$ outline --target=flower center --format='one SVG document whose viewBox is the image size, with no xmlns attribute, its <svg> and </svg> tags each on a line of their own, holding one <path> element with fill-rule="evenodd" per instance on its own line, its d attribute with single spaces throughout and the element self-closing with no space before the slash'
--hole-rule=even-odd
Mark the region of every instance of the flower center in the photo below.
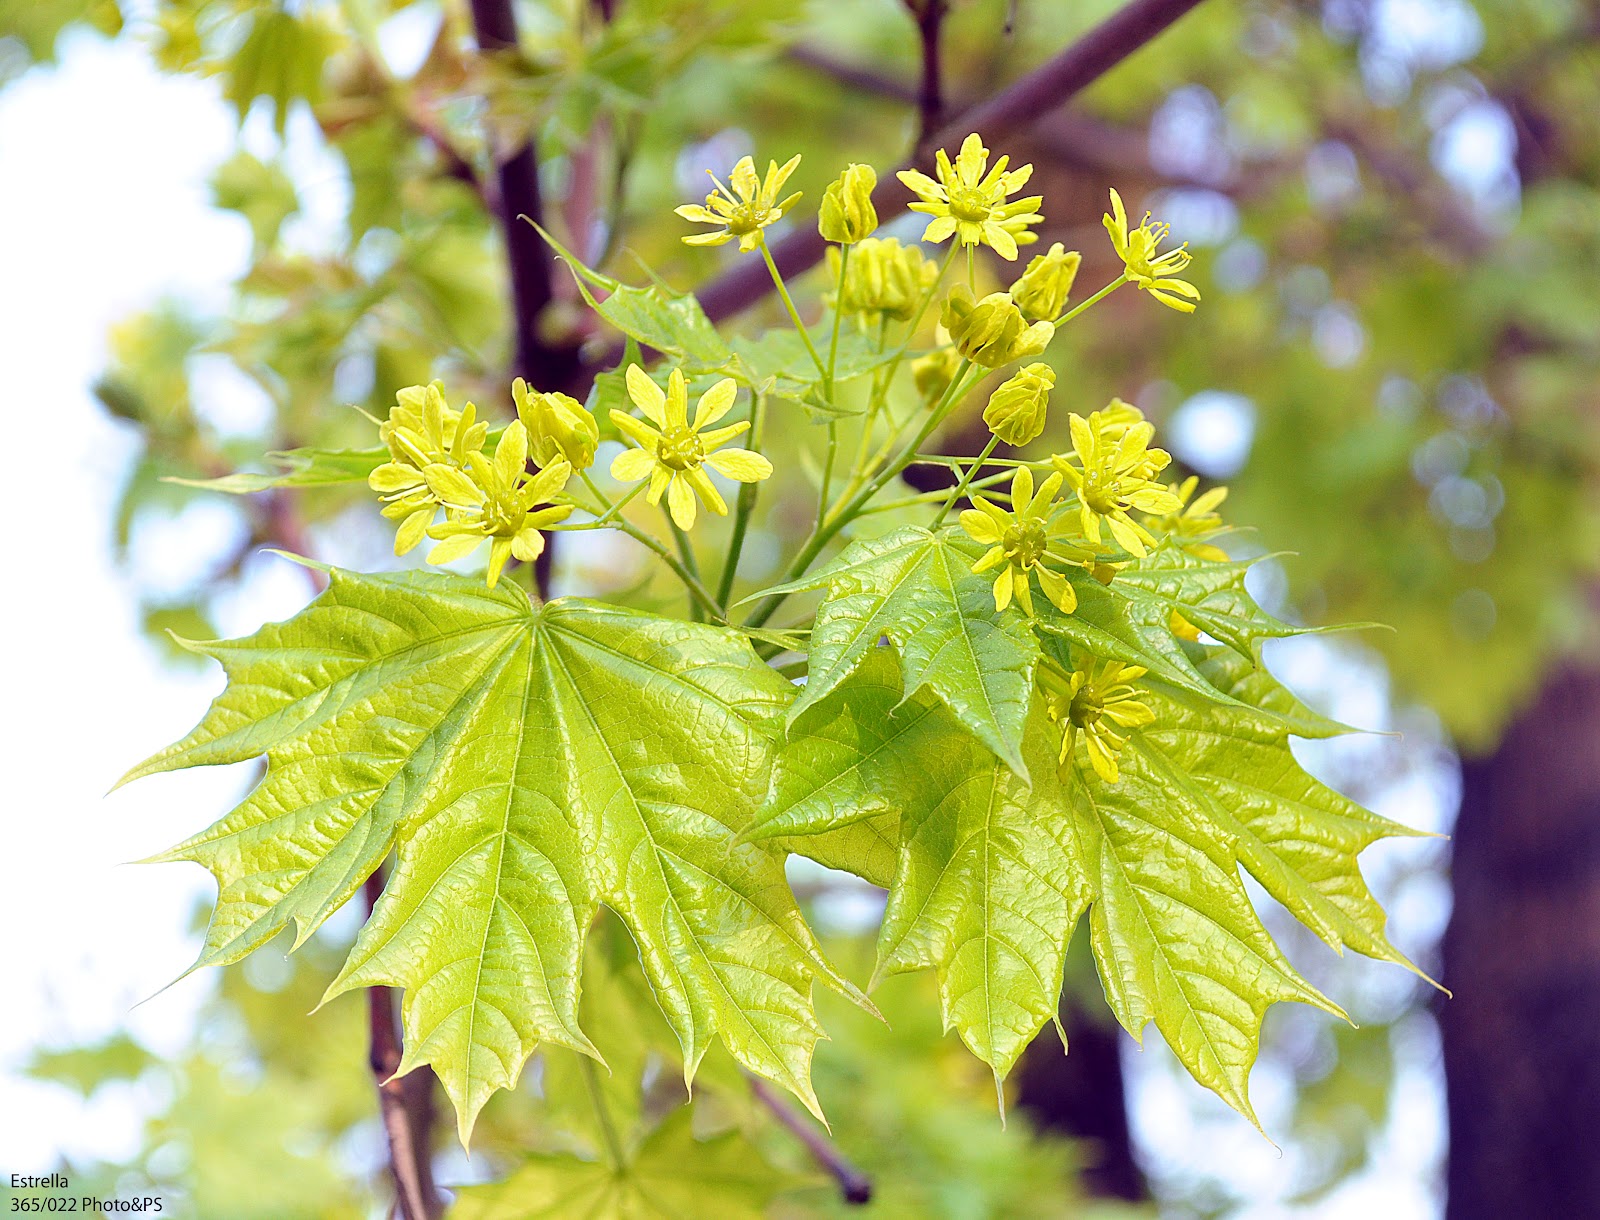
<svg viewBox="0 0 1600 1220">
<path fill-rule="evenodd" d="M 949 190 L 948 195 L 950 214 L 958 220 L 968 222 L 978 222 L 986 220 L 993 210 L 988 194 L 975 188 L 958 186 Z"/>
<path fill-rule="evenodd" d="M 1082 500 L 1091 510 L 1101 515 L 1109 515 L 1117 509 L 1120 486 L 1119 480 L 1111 473 L 1103 469 L 1097 469 L 1087 473 L 1081 489 Z"/>
<path fill-rule="evenodd" d="M 1011 562 L 1020 568 L 1027 569 L 1034 565 L 1043 557 L 1049 542 L 1042 524 L 1032 521 L 1009 526 L 1004 533 L 1002 543 Z"/>
<path fill-rule="evenodd" d="M 1068 710 L 1068 715 L 1072 723 L 1080 728 L 1087 729 L 1095 725 L 1101 718 L 1104 708 L 1097 691 L 1087 684 L 1074 695 Z"/>
<path fill-rule="evenodd" d="M 726 226 L 730 233 L 739 236 L 759 230 L 765 225 L 768 209 L 756 201 L 740 203 L 726 219 Z"/>
<path fill-rule="evenodd" d="M 699 466 L 704 458 L 703 446 L 699 436 L 688 427 L 667 430 L 663 435 L 656 453 L 659 462 L 673 470 L 682 471 Z"/>
</svg>

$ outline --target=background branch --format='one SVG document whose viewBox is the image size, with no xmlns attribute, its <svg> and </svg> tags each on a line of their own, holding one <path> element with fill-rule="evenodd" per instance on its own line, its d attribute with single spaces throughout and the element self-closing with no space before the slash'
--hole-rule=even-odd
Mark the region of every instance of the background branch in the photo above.
<svg viewBox="0 0 1600 1220">
<path fill-rule="evenodd" d="M 970 131 L 978 131 L 992 144 L 1032 125 L 1160 34 L 1202 0 L 1134 0 L 1069 47 L 992 98 L 967 109 L 942 126 L 925 147 L 955 146 Z M 749 259 L 703 286 L 696 294 L 712 321 L 730 317 L 765 297 L 773 289 L 770 277 L 762 263 Z M 797 276 L 822 260 L 826 244 L 812 226 L 789 234 L 771 247 L 772 257 L 785 277 Z M 915 197 L 892 173 L 882 178 L 873 202 L 884 221 L 904 210 Z M 932 169 L 931 156 L 919 155 L 907 168 Z M 620 349 L 609 355 L 613 364 L 620 356 Z"/>
<path fill-rule="evenodd" d="M 853 1165 L 814 1123 L 760 1078 L 747 1074 L 752 1094 L 804 1145 L 816 1163 L 836 1180 L 845 1203 L 862 1205 L 872 1201 L 873 1189 L 871 1179 Z"/>
<path fill-rule="evenodd" d="M 557 346 L 545 342 L 539 330 L 540 317 L 552 300 L 552 255 L 534 229 L 517 218 L 524 215 L 542 223 L 544 216 L 536 151 L 531 133 L 528 139 L 497 167 L 499 212 L 512 292 L 514 345 L 513 373 L 539 389 L 571 391 L 583 375 L 575 344 Z M 518 48 L 518 30 L 511 0 L 471 0 L 474 33 L 480 49 L 487 53 L 513 54 Z M 533 567 L 538 596 L 547 598 L 557 545 L 552 535 Z"/>
<path fill-rule="evenodd" d="M 921 60 L 921 82 L 917 94 L 919 125 L 916 146 L 919 156 L 931 149 L 930 142 L 938 129 L 944 108 L 940 41 L 943 22 L 947 12 L 946 0 L 906 0 L 918 25 Z"/>
<path fill-rule="evenodd" d="M 381 1119 L 389 1150 L 389 1162 L 396 1198 L 394 1214 L 400 1220 L 439 1220 L 446 1207 L 436 1188 L 432 1174 L 431 1145 L 434 1116 L 434 1075 L 429 1067 L 419 1067 L 401 1078 L 393 1076 L 402 1061 L 403 1051 L 394 989 L 386 986 L 367 988 L 369 1028 L 369 1062 L 378 1092 Z M 364 893 L 369 917 L 384 888 L 384 871 L 380 868 L 365 881 Z"/>
</svg>

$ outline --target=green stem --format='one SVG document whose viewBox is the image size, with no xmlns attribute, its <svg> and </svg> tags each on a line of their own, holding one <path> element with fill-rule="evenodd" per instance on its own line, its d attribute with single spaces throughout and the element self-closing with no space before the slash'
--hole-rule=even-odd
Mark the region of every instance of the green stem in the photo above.
<svg viewBox="0 0 1600 1220">
<path fill-rule="evenodd" d="M 1069 311 L 1052 324 L 1057 330 L 1071 320 L 1108 295 L 1123 284 L 1129 282 L 1129 276 L 1125 273 L 1113 281 Z"/>
<path fill-rule="evenodd" d="M 736 503 L 731 537 L 721 573 L 716 598 L 720 610 L 725 615 L 730 598 L 749 523 L 759 494 L 759 483 L 743 483 L 740 487 Z M 752 403 L 749 447 L 755 452 L 761 452 L 762 411 L 765 397 L 756 395 Z"/>
<path fill-rule="evenodd" d="M 763 233 L 760 244 L 760 250 L 776 289 L 795 328 L 821 376 L 825 379 L 829 378 L 829 373 L 808 332 L 800 317 L 778 269 L 773 259 Z"/>
<path fill-rule="evenodd" d="M 861 516 L 940 502 L 948 496 L 948 491 L 944 489 L 933 491 L 871 505 L 863 508 L 857 515 Z M 999 473 L 973 480 L 968 490 L 973 491 L 988 489 L 1013 477 L 1013 472 L 1008 469 Z"/>
<path fill-rule="evenodd" d="M 940 424 L 970 387 L 964 380 L 973 363 L 964 357 L 944 396 L 932 411 L 919 433 L 884 470 L 874 477 L 840 510 L 821 523 L 803 546 L 780 583 L 786 583 L 802 576 L 827 544 L 873 497 L 908 465 L 921 445 Z M 745 627 L 759 627 L 765 624 L 787 598 L 788 594 L 773 594 L 762 601 L 745 622 Z M 988 371 L 980 369 L 974 382 Z"/>
<path fill-rule="evenodd" d="M 929 528 L 936 531 L 953 506 L 963 498 L 972 482 L 974 475 L 984 464 L 998 444 L 1000 439 L 997 435 L 991 435 L 990 439 L 979 455 L 967 469 Z"/>
<path fill-rule="evenodd" d="M 842 314 L 841 305 L 843 300 L 847 265 L 852 247 L 849 243 L 841 246 L 839 273 L 835 298 L 828 356 L 825 377 L 828 396 L 831 404 L 833 394 L 837 351 Z"/>
<path fill-rule="evenodd" d="M 719 609 L 716 600 L 693 573 L 659 541 L 624 519 L 618 522 L 617 528 L 656 554 L 681 581 L 695 602 L 717 622 L 726 622 Z"/>
<path fill-rule="evenodd" d="M 687 534 L 676 522 L 668 511 L 663 510 L 674 538 L 677 550 L 684 568 L 698 584 L 701 580 L 701 575 L 692 543 Z M 691 618 L 695 621 L 703 621 L 702 607 L 691 601 Z"/>
<path fill-rule="evenodd" d="M 613 1169 L 620 1172 L 627 1163 L 620 1140 L 604 1097 L 593 1061 L 590 1056 L 580 1054 L 580 1064 L 586 1087 L 593 1105 L 606 1149 Z"/>
</svg>

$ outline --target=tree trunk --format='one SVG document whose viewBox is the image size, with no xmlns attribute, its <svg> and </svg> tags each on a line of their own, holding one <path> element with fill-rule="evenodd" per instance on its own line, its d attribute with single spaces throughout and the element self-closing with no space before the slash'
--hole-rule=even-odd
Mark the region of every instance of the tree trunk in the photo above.
<svg viewBox="0 0 1600 1220">
<path fill-rule="evenodd" d="M 1064 1056 L 1055 1030 L 1047 1027 L 1029 1046 L 1018 1067 L 1017 1103 L 1039 1131 L 1084 1142 L 1083 1187 L 1094 1196 L 1136 1201 L 1148 1199 L 1148 1189 L 1133 1156 L 1127 1114 L 1118 1027 L 1102 1012 L 1102 1020 L 1081 1012 L 1070 1000 L 1063 1000 L 1062 1015 L 1071 1051 Z"/>
<path fill-rule="evenodd" d="M 1439 1003 L 1450 1116 L 1447 1220 L 1600 1216 L 1600 1002 L 1600 672 L 1568 668 L 1552 674 L 1535 705 L 1514 722 L 1493 755 L 1463 765 L 1463 798 L 1453 842 L 1454 912 L 1444 940 L 1444 981 L 1455 997 Z"/>
</svg>

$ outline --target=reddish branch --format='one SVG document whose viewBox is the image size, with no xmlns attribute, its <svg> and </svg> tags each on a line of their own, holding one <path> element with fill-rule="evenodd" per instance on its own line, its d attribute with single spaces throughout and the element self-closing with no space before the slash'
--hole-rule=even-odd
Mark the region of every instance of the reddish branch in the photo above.
<svg viewBox="0 0 1600 1220">
<path fill-rule="evenodd" d="M 498 166 L 498 208 L 512 291 L 514 343 L 513 374 L 542 389 L 568 391 L 582 388 L 578 383 L 583 374 L 576 345 L 552 345 L 540 337 L 540 317 L 553 298 L 551 253 L 537 232 L 519 217 L 543 221 L 539 168 L 532 136 Z M 470 0 L 476 41 L 485 53 L 514 54 L 518 46 L 517 24 L 511 0 Z M 551 536 L 535 565 L 535 582 L 541 598 L 548 595 L 557 539 Z"/>
<path fill-rule="evenodd" d="M 873 1193 L 872 1181 L 850 1162 L 817 1126 L 760 1078 L 748 1076 L 752 1094 L 804 1145 L 816 1164 L 835 1179 L 845 1202 L 854 1205 L 863 1205 L 871 1201 Z"/>
<path fill-rule="evenodd" d="M 917 96 L 919 115 L 919 127 L 916 147 L 920 154 L 932 148 L 930 142 L 938 128 L 944 110 L 940 37 L 947 8 L 946 0 L 906 0 L 918 26 L 921 60 L 921 81 Z"/>
<path fill-rule="evenodd" d="M 1134 0 L 1069 47 L 992 98 L 960 113 L 941 127 L 925 147 L 929 150 L 958 144 L 967 133 L 977 130 L 992 142 L 1003 139 L 1048 114 L 1155 37 L 1196 6 L 1202 0 Z M 703 287 L 696 294 L 709 317 L 715 321 L 741 312 L 773 290 L 765 265 L 758 260 L 747 260 Z M 822 260 L 826 244 L 812 227 L 791 233 L 772 247 L 773 258 L 785 276 L 797 276 Z M 873 199 L 880 216 L 886 219 L 904 209 L 915 198 L 892 174 L 882 181 Z M 932 169 L 930 154 L 920 154 L 911 165 L 926 170 Z"/>
<path fill-rule="evenodd" d="M 389 1163 L 396 1195 L 395 1216 L 400 1220 L 439 1220 L 446 1207 L 436 1188 L 432 1173 L 431 1146 L 434 1113 L 433 1072 L 425 1066 L 400 1077 L 394 1076 L 404 1056 L 394 990 L 386 985 L 367 988 L 369 1023 L 369 1063 L 377 1088 L 382 1123 L 389 1148 Z M 381 868 L 367 879 L 364 892 L 369 916 L 384 888 L 384 874 Z"/>
</svg>

